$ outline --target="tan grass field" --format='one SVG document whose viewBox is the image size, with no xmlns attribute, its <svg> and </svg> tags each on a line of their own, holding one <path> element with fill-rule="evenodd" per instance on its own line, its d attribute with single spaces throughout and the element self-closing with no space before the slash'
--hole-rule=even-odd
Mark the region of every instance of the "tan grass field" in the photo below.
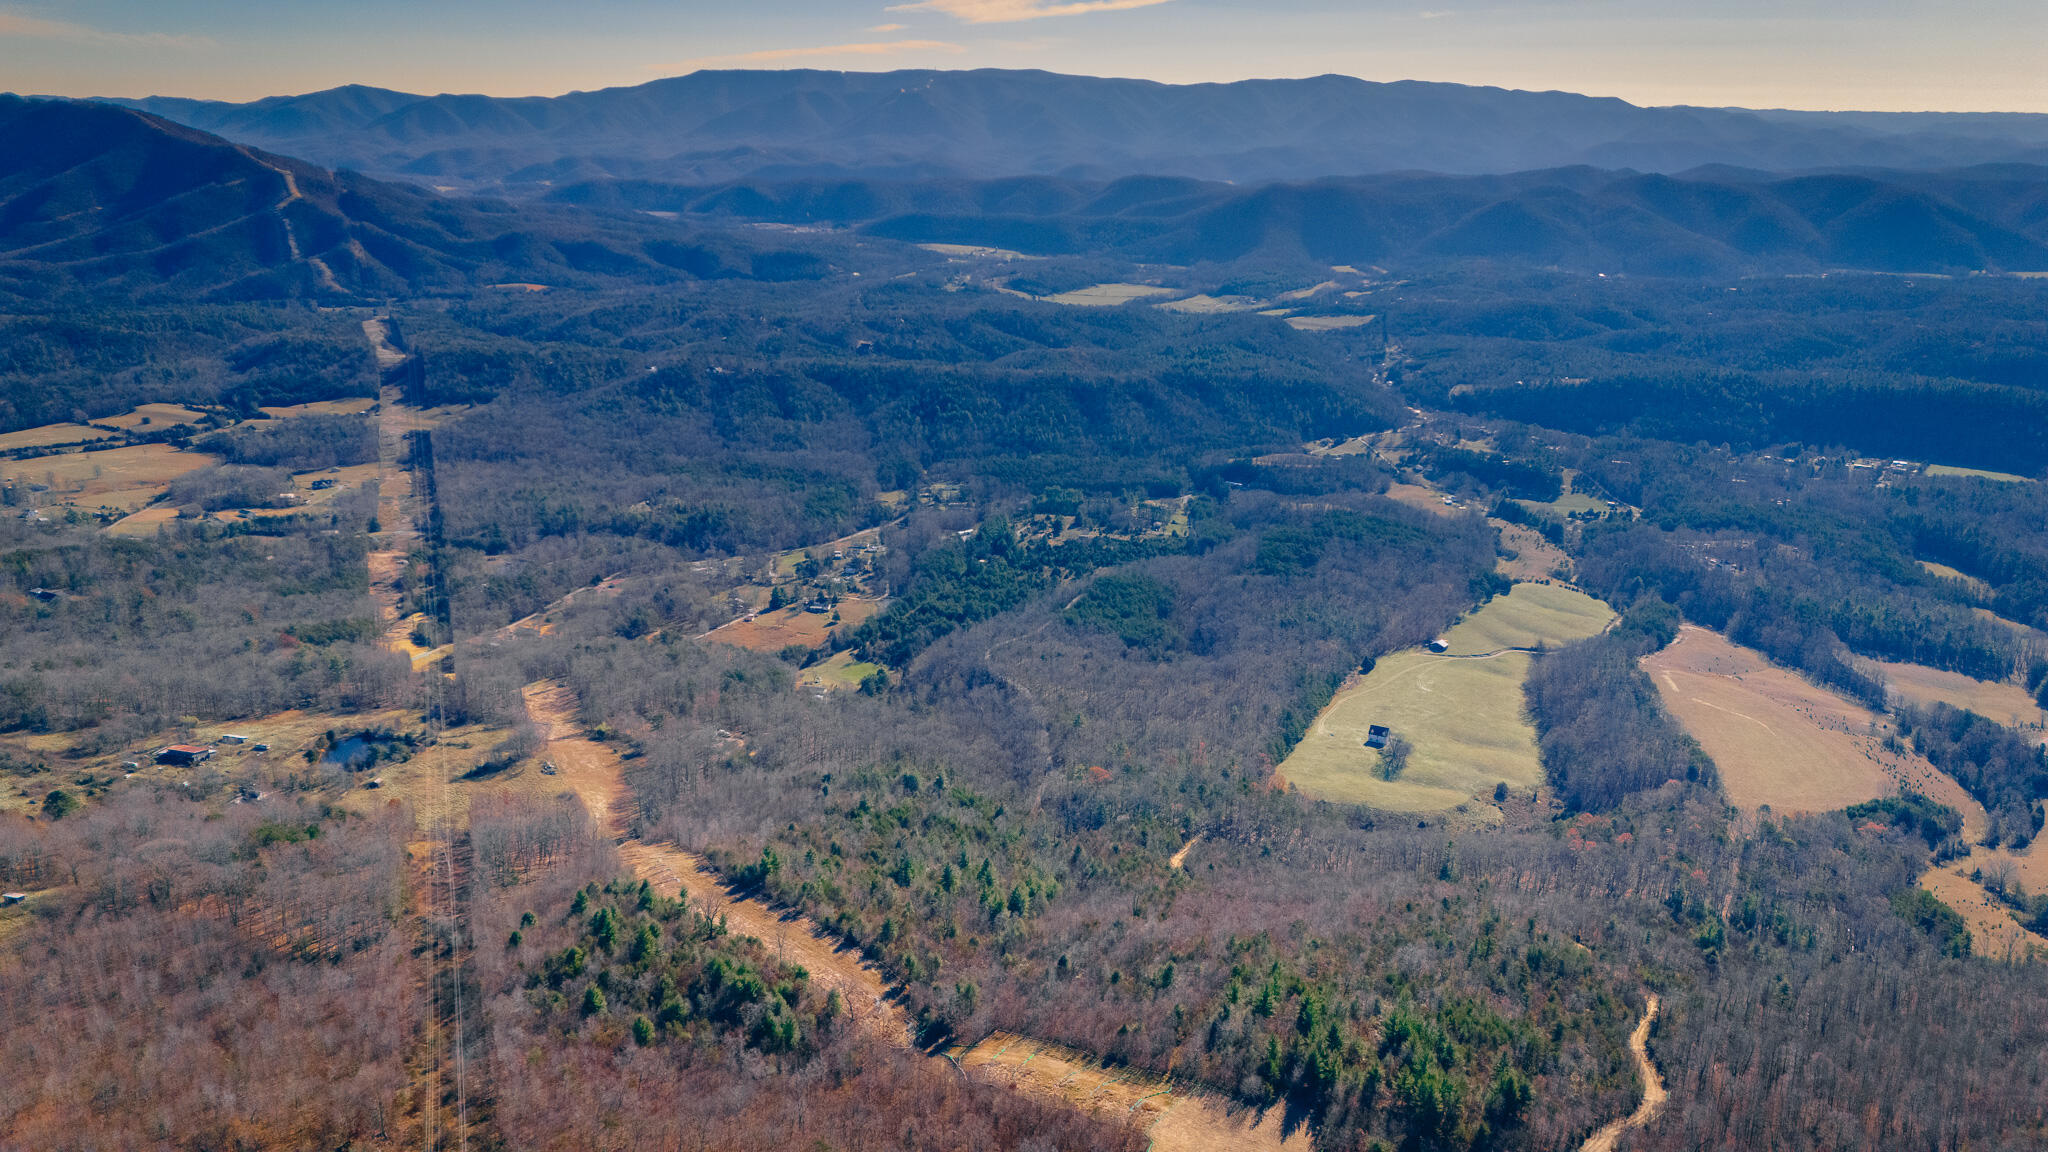
<svg viewBox="0 0 2048 1152">
<path fill-rule="evenodd" d="M 356 397 L 338 400 L 320 401 L 288 406 L 267 406 L 260 409 L 268 418 L 279 419 L 325 415 L 352 415 L 366 412 L 377 405 L 377 399 L 366 397 Z"/>
<path fill-rule="evenodd" d="M 1926 474 L 1931 476 L 1976 478 L 2002 482 L 2019 483 L 2030 482 L 2030 478 L 2010 473 L 1937 464 L 1926 467 Z"/>
<path fill-rule="evenodd" d="M 1443 493 L 1427 486 L 1400 482 L 1390 484 L 1384 495 L 1390 500 L 1437 515 L 1452 516 L 1462 514 L 1465 510 L 1443 503 Z"/>
<path fill-rule="evenodd" d="M 205 414 L 181 405 L 165 403 L 151 403 L 138 406 L 127 413 L 94 422 L 102 425 L 129 430 L 145 427 L 158 428 L 197 423 L 206 418 Z"/>
<path fill-rule="evenodd" d="M 1117 283 L 1105 283 L 1041 298 L 1050 302 L 1072 306 L 1106 307 L 1123 305 L 1133 300 L 1162 296 L 1178 295 L 1179 290 L 1152 285 Z"/>
<path fill-rule="evenodd" d="M 1213 296 L 1206 294 L 1198 294 L 1181 299 L 1167 301 L 1154 305 L 1164 310 L 1197 314 L 1221 314 L 1256 310 L 1265 305 L 1265 301 L 1252 297 L 1231 295 L 1223 296 Z"/>
<path fill-rule="evenodd" d="M 1933 795 L 1945 778 L 1919 757 L 1889 753 L 1881 745 L 1887 727 L 1879 716 L 1786 670 L 1769 665 L 1761 655 L 1706 629 L 1686 624 L 1674 644 L 1644 659 L 1642 666 L 1659 688 L 1664 704 L 1714 759 L 1730 803 L 1753 810 L 1766 806 L 1779 813 L 1826 811 L 1893 794 L 1904 784 Z"/>
<path fill-rule="evenodd" d="M 1497 559 L 1495 570 L 1515 581 L 1538 581 L 1570 578 L 1572 567 L 1569 556 L 1532 529 L 1489 518 L 1489 522 L 1500 533 L 1502 547 L 1518 554 L 1511 560 L 1505 557 Z"/>
<path fill-rule="evenodd" d="M 1990 959 L 2008 961 L 2024 960 L 2033 952 L 2048 953 L 2048 940 L 2021 926 L 2006 908 L 1968 877 L 1968 871 L 1980 863 L 1974 856 L 1969 860 L 1931 868 L 1920 877 L 1919 884 L 1961 915 L 1972 935 L 1972 954 Z"/>
<path fill-rule="evenodd" d="M 1445 633 L 1444 639 L 1450 643 L 1445 654 L 1452 656 L 1481 655 L 1511 648 L 1555 647 L 1600 633 L 1616 617 L 1612 609 L 1603 602 L 1569 586 L 1558 584 L 1522 583 L 1514 585 L 1508 595 L 1496 597 Z"/>
<path fill-rule="evenodd" d="M 2048 723 L 2048 715 L 2018 683 L 1981 681 L 1961 674 L 1917 665 L 1877 661 L 1857 661 L 1860 667 L 1876 672 L 1885 682 L 1894 697 L 1922 705 L 1939 702 L 1974 712 L 2003 724 L 2016 727 L 2038 727 Z"/>
<path fill-rule="evenodd" d="M 1035 260 L 1044 258 L 1016 251 L 994 247 L 937 243 L 924 243 L 916 245 L 920 249 L 955 258 L 992 259 L 1009 261 L 1024 260 Z"/>
<path fill-rule="evenodd" d="M 0 477 L 18 484 L 50 484 L 50 497 L 59 502 L 88 510 L 104 507 L 134 512 L 162 494 L 175 478 L 218 463 L 218 458 L 204 453 L 181 451 L 167 444 L 147 444 L 87 453 L 76 453 L 0 463 Z"/>
<path fill-rule="evenodd" d="M 114 433 L 80 424 L 60 423 L 18 430 L 0 435 L 0 452 L 107 439 Z"/>
<path fill-rule="evenodd" d="M 1345 316 L 1298 316 L 1288 317 L 1284 322 L 1290 327 L 1300 331 L 1330 331 L 1362 327 L 1371 323 L 1378 318 L 1374 315 L 1347 315 Z"/>
<path fill-rule="evenodd" d="M 1148 1130 L 1151 1152 L 1221 1152 L 1264 1149 L 1308 1151 L 1313 1145 L 1306 1127 L 1283 1137 L 1283 1108 L 1273 1107 L 1261 1112 L 1232 1108 L 1212 1094 L 1124 1066 L 1110 1068 L 1083 1053 L 1005 1032 L 995 1032 L 971 1048 L 947 1053 L 959 1066 L 974 1076 L 1065 1101 L 1080 1110 L 1108 1116 L 1131 1117 Z"/>
<path fill-rule="evenodd" d="M 1983 581 L 1951 566 L 1929 561 L 1921 560 L 1916 562 L 1927 572 L 1941 578 L 1957 581 L 1965 585 L 1975 594 L 1988 597 L 1993 591 L 1990 586 Z"/>
<path fill-rule="evenodd" d="M 152 536 L 163 526 L 178 519 L 178 508 L 166 505 L 156 505 L 138 510 L 109 525 L 105 530 L 108 534 L 128 536 Z"/>
<path fill-rule="evenodd" d="M 799 605 L 760 615 L 752 621 L 742 620 L 732 622 L 706 633 L 702 639 L 757 651 L 774 652 L 793 644 L 815 647 L 824 643 L 828 632 L 835 628 L 852 629 L 880 611 L 885 604 L 881 601 L 847 597 L 836 606 L 841 619 L 839 626 L 831 624 L 831 613 L 809 613 Z"/>
</svg>

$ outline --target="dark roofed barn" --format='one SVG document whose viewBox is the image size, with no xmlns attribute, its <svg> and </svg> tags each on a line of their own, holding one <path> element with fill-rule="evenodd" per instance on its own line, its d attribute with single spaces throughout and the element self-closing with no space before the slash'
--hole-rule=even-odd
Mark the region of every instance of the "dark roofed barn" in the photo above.
<svg viewBox="0 0 2048 1152">
<path fill-rule="evenodd" d="M 1375 724 L 1369 726 L 1367 738 L 1365 742 L 1365 747 L 1376 748 L 1381 748 L 1385 746 L 1391 734 L 1388 726 Z"/>
<path fill-rule="evenodd" d="M 187 765 L 197 764 L 211 758 L 215 751 L 211 748 L 194 745 L 173 745 L 161 749 L 154 758 L 158 764 Z"/>
</svg>

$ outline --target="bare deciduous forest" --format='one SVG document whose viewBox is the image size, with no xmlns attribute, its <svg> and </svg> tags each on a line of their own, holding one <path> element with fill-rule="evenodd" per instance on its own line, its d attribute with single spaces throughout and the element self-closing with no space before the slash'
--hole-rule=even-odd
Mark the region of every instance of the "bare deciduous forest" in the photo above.
<svg viewBox="0 0 2048 1152">
<path fill-rule="evenodd" d="M 0 889 L 0 1057 L 0 1148 L 500 1148 L 1133 1149 L 1153 1143 L 1137 1114 L 1005 1086 L 955 1060 L 998 1029 L 1260 1115 L 1332 1152 L 1570 1149 L 1643 1094 L 1627 1039 L 1657 995 L 1649 1051 L 1671 1099 L 1619 1149 L 2021 1149 L 2048 1144 L 2048 995 L 2038 954 L 1992 955 L 1921 877 L 1957 869 L 2015 932 L 2048 930 L 2048 881 L 2028 886 L 2048 783 L 2040 728 L 1889 693 L 1879 661 L 2048 694 L 2043 458 L 2022 427 L 1968 457 L 1971 422 L 2032 410 L 2047 382 L 1984 350 L 2038 338 L 2039 280 L 1847 277 L 1728 286 L 1479 265 L 1420 269 L 1398 282 L 1269 253 L 1157 273 L 1103 255 L 1050 257 L 1025 281 L 869 233 L 733 235 L 647 272 L 650 221 L 600 215 L 602 245 L 562 208 L 520 242 L 583 261 L 546 291 L 454 280 L 447 268 L 502 269 L 527 249 L 450 214 L 438 263 L 380 232 L 382 276 L 416 258 L 417 287 L 381 304 L 7 289 L 0 433 L 66 427 L 9 441 L 0 523 Z M 1543 780 L 1401 813 L 1312 799 L 1275 773 L 1336 694 L 1391 654 L 1420 652 L 1514 584 L 1509 526 L 1545 547 L 1542 571 L 1607 603 L 1616 622 L 1588 640 L 1529 642 L 1518 712 Z M 1911 794 L 1832 811 L 1743 810 L 1640 664 L 1685 626 L 1705 627 L 1881 717 L 1867 737 L 1952 779 L 1981 818 Z M 810 918 L 841 962 L 871 966 L 903 1035 L 855 1029 L 840 991 L 687 895 L 631 876 L 620 843 L 699 853 L 734 898 Z M 1344 283 L 1364 322 L 1304 327 L 1248 309 L 1083 308 L 1031 297 L 1144 274 L 1211 301 Z M 89 465 L 143 446 L 192 466 L 149 490 L 119 488 Z M 721 643 L 735 619 L 817 640 Z M 125 415 L 139 403 L 192 405 L 174 428 Z M 532 700 L 574 699 L 573 735 Z"/>
</svg>

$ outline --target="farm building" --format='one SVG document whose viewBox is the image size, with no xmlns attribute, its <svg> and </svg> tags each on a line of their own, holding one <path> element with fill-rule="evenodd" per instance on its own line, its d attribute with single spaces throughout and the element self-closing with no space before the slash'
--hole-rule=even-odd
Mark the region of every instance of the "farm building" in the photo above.
<svg viewBox="0 0 2048 1152">
<path fill-rule="evenodd" d="M 1441 654 L 1440 653 L 1446 652 L 1450 645 L 1448 639 L 1444 637 L 1438 637 L 1430 642 L 1429 647 L 1432 652 Z"/>
<path fill-rule="evenodd" d="M 239 734 L 226 734 L 220 737 L 221 742 L 225 744 L 230 744 L 239 745 L 247 742 L 247 737 Z"/>
<path fill-rule="evenodd" d="M 212 758 L 214 749 L 193 745 L 173 745 L 164 748 L 157 752 L 155 759 L 158 764 L 190 765 L 199 763 Z"/>
<path fill-rule="evenodd" d="M 1369 726 L 1365 746 L 1371 748 L 1381 748 L 1385 746 L 1391 734 L 1389 728 L 1384 725 L 1373 724 Z"/>
</svg>

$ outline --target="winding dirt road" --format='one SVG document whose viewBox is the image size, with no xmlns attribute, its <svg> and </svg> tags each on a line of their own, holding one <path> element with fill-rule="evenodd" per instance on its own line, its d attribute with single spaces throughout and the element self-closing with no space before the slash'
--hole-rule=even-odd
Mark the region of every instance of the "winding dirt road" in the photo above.
<svg viewBox="0 0 2048 1152">
<path fill-rule="evenodd" d="M 1630 1035 L 1629 1044 L 1643 1084 L 1643 1098 L 1637 1109 L 1629 1116 L 1612 1122 L 1595 1132 L 1581 1147 L 1581 1152 L 1613 1152 L 1617 1141 L 1625 1132 L 1645 1126 L 1658 1115 L 1669 1096 L 1665 1084 L 1648 1054 L 1646 1044 L 1649 1032 L 1658 1012 L 1660 1001 L 1655 993 L 1647 993 L 1645 1014 Z"/>
</svg>

